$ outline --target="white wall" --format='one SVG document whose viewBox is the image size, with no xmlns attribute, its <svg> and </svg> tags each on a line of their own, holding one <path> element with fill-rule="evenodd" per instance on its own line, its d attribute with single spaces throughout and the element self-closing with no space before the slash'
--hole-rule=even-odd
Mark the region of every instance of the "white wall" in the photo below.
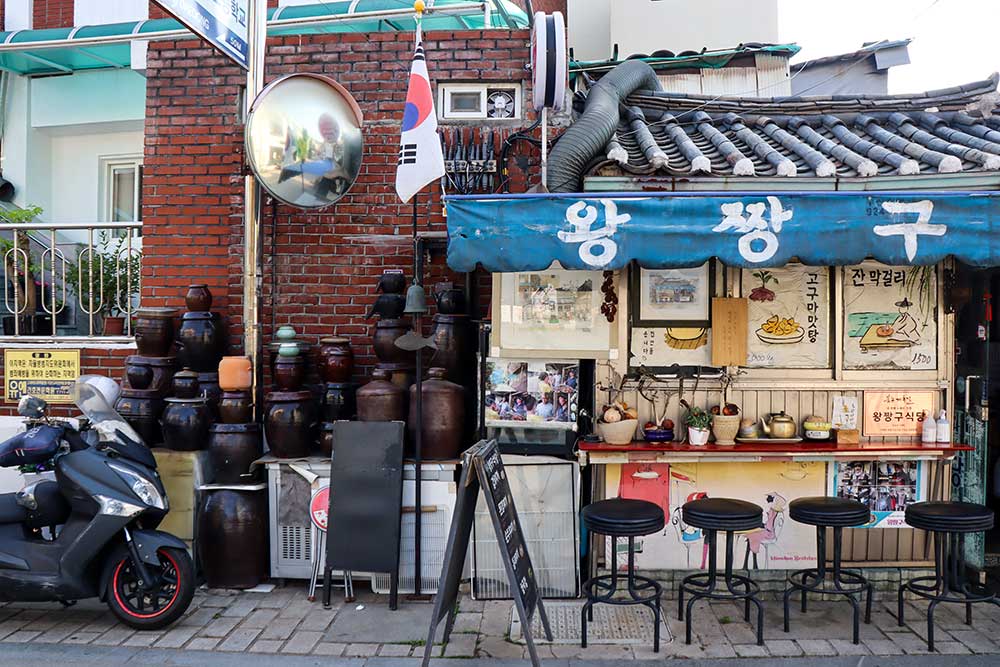
<svg viewBox="0 0 1000 667">
<path fill-rule="evenodd" d="M 74 7 L 74 25 L 96 25 L 148 19 L 148 0 L 75 0 Z"/>
<path fill-rule="evenodd" d="M 778 0 L 568 0 L 569 26 L 569 41 L 578 60 L 596 60 L 610 58 L 614 43 L 619 44 L 619 56 L 623 58 L 634 53 L 649 53 L 661 49 L 674 51 L 726 48 L 750 41 L 778 42 Z"/>
<path fill-rule="evenodd" d="M 104 219 L 102 196 L 104 185 L 100 162 L 102 158 L 118 155 L 143 155 L 143 131 L 135 131 L 53 136 L 50 140 L 51 170 L 51 197 L 44 216 L 47 221 L 56 222 L 94 221 Z M 87 128 L 78 128 L 76 132 L 82 132 Z"/>
<path fill-rule="evenodd" d="M 1 0 L 5 3 L 4 14 L 4 24 L 3 29 L 7 31 L 31 29 L 32 25 L 32 0 Z"/>
</svg>

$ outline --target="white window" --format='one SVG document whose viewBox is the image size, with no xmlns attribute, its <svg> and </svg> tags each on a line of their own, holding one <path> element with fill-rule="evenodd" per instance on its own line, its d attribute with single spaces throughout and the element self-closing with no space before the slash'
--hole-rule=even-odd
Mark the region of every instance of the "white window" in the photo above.
<svg viewBox="0 0 1000 667">
<path fill-rule="evenodd" d="M 32 0 L 5 0 L 4 24 L 3 29 L 7 31 L 24 30 L 31 29 L 32 25 Z"/>
<path fill-rule="evenodd" d="M 149 4 L 147 0 L 75 0 L 74 7 L 74 26 L 107 24 L 122 22 L 144 20 L 148 18 L 148 8 Z"/>
<path fill-rule="evenodd" d="M 113 222 L 126 222 L 141 220 L 141 188 L 142 166 L 141 157 L 109 157 L 101 159 L 102 205 L 103 220 Z"/>
<path fill-rule="evenodd" d="M 491 119 L 519 119 L 521 115 L 521 88 L 519 84 L 465 83 L 440 83 L 438 87 L 438 109 L 439 117 L 444 120 Z"/>
</svg>

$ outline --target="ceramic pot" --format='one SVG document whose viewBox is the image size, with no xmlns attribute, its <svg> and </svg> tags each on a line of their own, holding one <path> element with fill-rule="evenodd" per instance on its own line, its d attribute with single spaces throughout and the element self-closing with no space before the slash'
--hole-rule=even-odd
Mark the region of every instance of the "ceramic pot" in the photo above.
<svg viewBox="0 0 1000 667">
<path fill-rule="evenodd" d="M 422 383 L 422 459 L 455 459 L 462 450 L 462 435 L 464 427 L 465 409 L 465 395 L 462 387 L 445 379 L 446 372 L 440 368 L 431 368 L 428 374 L 429 378 Z M 411 442 L 415 441 L 417 420 L 416 401 L 416 384 L 410 390 L 409 413 L 408 428 Z"/>
<path fill-rule="evenodd" d="M 407 414 L 407 394 L 406 390 L 390 381 L 391 374 L 386 370 L 376 369 L 372 375 L 373 379 L 358 390 L 357 395 L 357 413 L 359 421 L 405 421 Z"/>
<path fill-rule="evenodd" d="M 435 342 L 437 346 L 431 361 L 432 366 L 445 368 L 448 377 L 455 381 L 462 381 L 470 368 L 475 368 L 475 361 L 472 357 L 474 353 L 470 344 L 469 329 L 469 318 L 465 315 L 436 314 L 433 319 L 434 327 L 431 337 Z"/>
<path fill-rule="evenodd" d="M 693 446 L 702 446 L 707 444 L 711 432 L 710 429 L 705 429 L 688 427 L 688 441 Z"/>
<path fill-rule="evenodd" d="M 290 392 L 271 392 L 265 396 L 264 428 L 268 446 L 272 455 L 279 458 L 300 458 L 308 456 L 314 441 L 314 433 L 317 422 L 316 412 L 311 391 L 294 391 Z"/>
<path fill-rule="evenodd" d="M 380 277 L 375 288 L 380 292 L 390 294 L 402 294 L 406 288 L 406 276 L 402 273 L 383 273 Z"/>
<path fill-rule="evenodd" d="M 245 484 L 254 482 L 259 473 L 250 474 L 251 464 L 262 456 L 263 452 L 262 434 L 259 425 L 255 423 L 243 423 L 239 424 L 214 424 L 210 429 L 209 443 L 208 447 L 217 484 Z"/>
<path fill-rule="evenodd" d="M 210 311 L 212 303 L 212 294 L 206 284 L 191 284 L 185 296 L 185 304 L 188 311 L 195 312 L 206 312 Z"/>
<path fill-rule="evenodd" d="M 154 378 L 154 370 L 148 365 L 126 364 L 126 376 L 128 387 L 138 390 L 149 390 Z"/>
<path fill-rule="evenodd" d="M 451 282 L 443 282 L 435 285 L 434 296 L 436 302 L 438 314 L 451 315 L 464 314 L 466 304 L 464 291 Z"/>
<path fill-rule="evenodd" d="M 224 391 L 241 391 L 251 389 L 253 382 L 253 370 L 250 358 L 243 356 L 227 356 L 222 358 L 219 365 L 219 386 Z"/>
<path fill-rule="evenodd" d="M 373 339 L 374 352 L 380 363 L 387 364 L 395 363 L 413 365 L 414 352 L 403 350 L 395 346 L 395 341 L 410 330 L 410 322 L 408 318 L 397 318 L 395 319 L 381 319 L 376 324 Z"/>
<path fill-rule="evenodd" d="M 177 310 L 173 308 L 140 308 L 136 311 L 135 328 L 135 339 L 139 356 L 164 357 L 170 354 L 174 340 L 174 319 L 177 314 Z"/>
<path fill-rule="evenodd" d="M 295 341 L 297 334 L 293 327 L 289 325 L 284 325 L 279 327 L 275 333 L 275 338 L 280 342 L 285 343 Z"/>
<path fill-rule="evenodd" d="M 161 418 L 164 445 L 168 448 L 179 451 L 191 451 L 204 449 L 207 444 L 209 431 L 211 423 L 211 412 L 204 398 L 181 398 L 172 397 L 165 399 L 166 405 Z"/>
<path fill-rule="evenodd" d="M 165 404 L 158 392 L 134 388 L 132 389 L 123 389 L 114 406 L 115 410 L 129 423 L 142 438 L 145 444 L 151 447 L 159 444 L 163 441 L 160 420 Z"/>
<path fill-rule="evenodd" d="M 190 369 L 186 368 L 172 376 L 172 389 L 174 397 L 188 399 L 199 397 L 199 378 L 198 374 Z"/>
<path fill-rule="evenodd" d="M 333 448 L 333 433 L 334 423 L 325 422 L 321 424 L 321 428 L 319 442 L 319 448 L 322 455 L 329 458 L 332 454 Z"/>
<path fill-rule="evenodd" d="M 133 355 L 126 358 L 125 364 L 126 368 L 126 376 L 128 380 L 130 369 L 146 367 L 152 370 L 153 375 L 152 380 L 146 389 L 157 392 L 161 396 L 168 394 L 171 388 L 172 379 L 177 367 L 176 357 L 148 357 L 137 355 Z M 137 370 L 138 373 L 144 373 Z"/>
<path fill-rule="evenodd" d="M 207 373 L 198 373 L 197 375 L 199 390 L 197 395 L 205 398 L 211 410 L 212 410 L 213 418 L 218 419 L 218 405 L 223 392 L 219 384 L 219 374 L 214 372 Z"/>
<path fill-rule="evenodd" d="M 382 319 L 396 319 L 402 317 L 405 310 L 406 300 L 404 295 L 400 294 L 383 294 L 378 296 L 367 314 L 368 319 L 376 314 Z"/>
<path fill-rule="evenodd" d="M 199 372 L 216 372 L 224 350 L 224 328 L 219 314 L 207 312 L 189 312 L 184 314 L 177 335 L 178 358 L 181 365 Z"/>
<path fill-rule="evenodd" d="M 242 489 L 218 489 L 207 492 L 200 514 L 198 527 L 200 560 L 207 585 L 211 588 L 232 588 L 243 589 L 255 587 L 266 578 L 268 570 L 268 506 L 266 489 L 249 486 Z"/>
<path fill-rule="evenodd" d="M 285 356 L 279 354 L 275 361 L 273 378 L 276 390 L 287 392 L 300 390 L 305 379 L 305 359 L 299 356 Z"/>
<path fill-rule="evenodd" d="M 252 421 L 253 414 L 251 397 L 249 391 L 227 391 L 222 393 L 221 397 L 218 404 L 218 410 L 219 420 L 225 424 L 244 424 Z"/>
<path fill-rule="evenodd" d="M 322 420 L 332 422 L 340 420 L 351 420 L 355 418 L 357 413 L 357 385 L 353 383 L 326 383 L 323 396 L 322 407 Z"/>
<path fill-rule="evenodd" d="M 319 367 L 324 381 L 330 383 L 346 383 L 351 381 L 354 367 L 354 356 L 347 338 L 331 337 L 321 339 L 319 350 Z"/>
<path fill-rule="evenodd" d="M 407 397 L 409 396 L 409 390 L 415 381 L 415 369 L 413 363 L 393 364 L 383 364 L 381 363 L 377 365 L 376 370 L 385 370 L 389 375 L 390 382 L 403 389 Z"/>
</svg>

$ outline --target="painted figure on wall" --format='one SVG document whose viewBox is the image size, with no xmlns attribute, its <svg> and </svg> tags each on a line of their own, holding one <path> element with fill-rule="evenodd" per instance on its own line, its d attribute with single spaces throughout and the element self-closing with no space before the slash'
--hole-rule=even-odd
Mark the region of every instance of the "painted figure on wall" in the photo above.
<svg viewBox="0 0 1000 667">
<path fill-rule="evenodd" d="M 766 497 L 766 514 L 762 528 L 740 535 L 746 542 L 746 548 L 744 557 L 743 568 L 748 569 L 749 562 L 752 554 L 753 568 L 755 570 L 760 568 L 758 557 L 763 549 L 764 555 L 764 568 L 769 567 L 768 556 L 768 547 L 778 542 L 785 520 L 785 512 L 787 504 L 785 497 L 773 490 Z"/>
</svg>

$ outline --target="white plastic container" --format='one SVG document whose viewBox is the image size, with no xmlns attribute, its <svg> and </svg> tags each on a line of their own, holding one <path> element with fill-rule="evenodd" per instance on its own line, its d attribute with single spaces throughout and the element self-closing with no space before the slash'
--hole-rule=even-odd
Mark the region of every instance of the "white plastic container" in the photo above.
<svg viewBox="0 0 1000 667">
<path fill-rule="evenodd" d="M 951 439 L 951 425 L 947 418 L 946 411 L 942 409 L 936 423 L 936 441 L 939 443 L 949 443 Z"/>
<path fill-rule="evenodd" d="M 925 412 L 922 429 L 922 435 L 921 439 L 922 443 L 932 444 L 937 442 L 937 427 L 936 422 L 930 413 Z"/>
</svg>

